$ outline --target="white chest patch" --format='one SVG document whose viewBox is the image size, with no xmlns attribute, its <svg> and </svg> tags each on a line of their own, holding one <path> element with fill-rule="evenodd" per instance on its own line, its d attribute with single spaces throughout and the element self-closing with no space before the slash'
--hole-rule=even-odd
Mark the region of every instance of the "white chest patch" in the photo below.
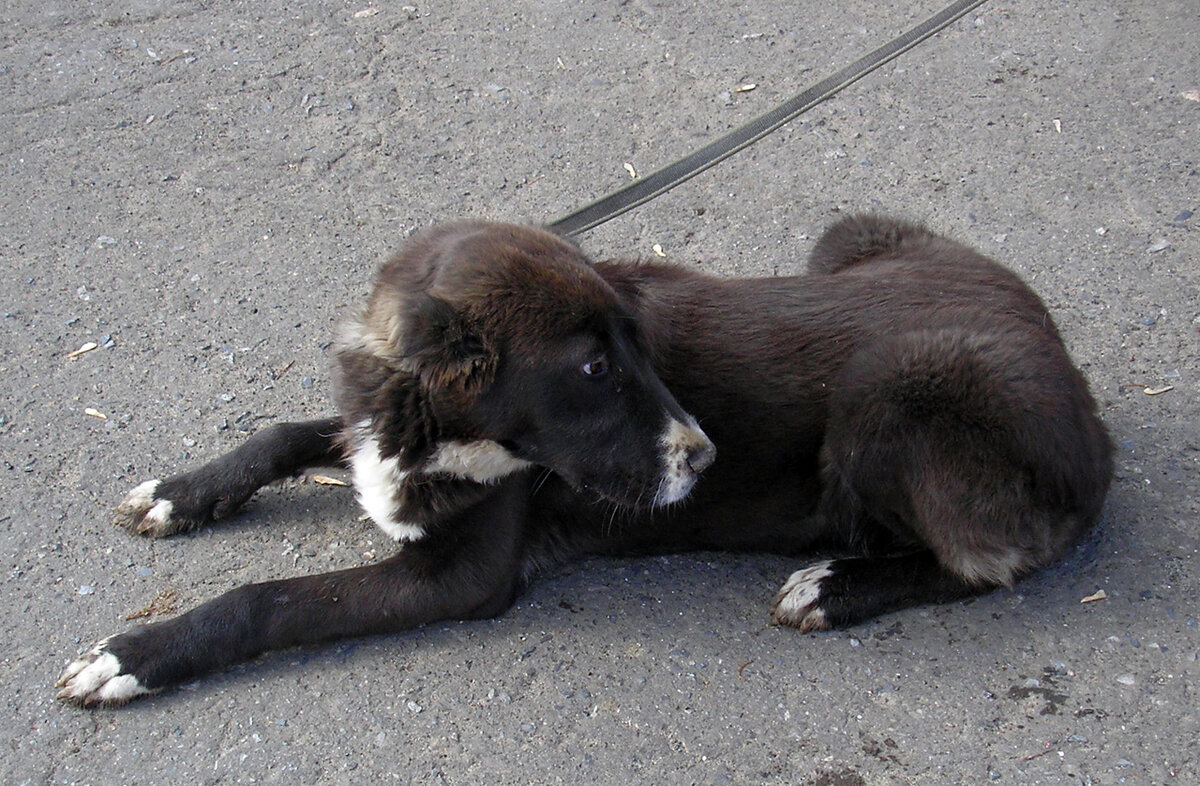
<svg viewBox="0 0 1200 786">
<path fill-rule="evenodd" d="M 427 474 L 444 474 L 481 483 L 493 483 L 506 476 L 531 466 L 531 463 L 516 457 L 498 443 L 490 440 L 479 440 L 470 442 L 454 441 L 443 443 L 433 455 L 422 471 Z"/>
<path fill-rule="evenodd" d="M 401 469 L 397 457 L 382 458 L 377 437 L 368 431 L 369 424 L 364 423 L 359 426 L 360 438 L 349 459 L 359 503 L 365 511 L 386 534 L 398 541 L 416 541 L 425 535 L 424 529 L 419 525 L 399 520 L 399 510 L 397 491 L 409 473 Z"/>
</svg>

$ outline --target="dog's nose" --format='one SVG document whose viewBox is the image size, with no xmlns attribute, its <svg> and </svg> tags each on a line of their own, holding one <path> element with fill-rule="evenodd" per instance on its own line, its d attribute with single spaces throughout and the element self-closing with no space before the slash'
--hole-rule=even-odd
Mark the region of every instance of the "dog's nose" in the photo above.
<svg viewBox="0 0 1200 786">
<path fill-rule="evenodd" d="M 686 454 L 686 461 L 691 470 L 697 474 L 701 473 L 715 462 L 716 450 L 714 445 L 705 437 L 702 442 L 693 445 L 688 448 Z"/>
</svg>

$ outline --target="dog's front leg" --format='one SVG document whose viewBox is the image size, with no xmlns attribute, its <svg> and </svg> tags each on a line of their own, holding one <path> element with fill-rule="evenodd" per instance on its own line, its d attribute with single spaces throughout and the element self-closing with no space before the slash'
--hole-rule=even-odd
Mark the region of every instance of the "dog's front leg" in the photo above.
<svg viewBox="0 0 1200 786">
<path fill-rule="evenodd" d="M 241 586 L 176 618 L 133 629 L 109 638 L 71 663 L 59 681 L 59 698 L 82 706 L 121 704 L 137 696 L 166 688 L 270 650 L 353 636 L 401 631 L 439 620 L 485 618 L 499 614 L 510 606 L 520 585 L 521 573 L 519 501 L 501 488 L 495 495 L 461 516 L 451 527 L 407 545 L 394 557 L 372 565 L 318 575 Z"/>
<path fill-rule="evenodd" d="M 174 534 L 202 526 L 232 514 L 257 490 L 271 482 L 291 476 L 312 466 L 337 466 L 343 463 L 340 447 L 336 438 L 342 430 L 341 418 L 328 418 L 314 421 L 279 423 L 257 432 L 234 450 L 194 470 L 162 480 L 146 481 L 129 492 L 115 513 L 114 523 L 133 533 L 157 537 Z"/>
</svg>

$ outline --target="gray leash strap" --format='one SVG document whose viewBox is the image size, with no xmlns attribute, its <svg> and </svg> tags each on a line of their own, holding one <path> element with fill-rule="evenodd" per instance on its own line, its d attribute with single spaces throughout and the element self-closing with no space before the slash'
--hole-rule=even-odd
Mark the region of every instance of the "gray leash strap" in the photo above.
<svg viewBox="0 0 1200 786">
<path fill-rule="evenodd" d="M 918 25 L 771 110 L 691 154 L 592 203 L 549 224 L 548 228 L 563 236 L 577 235 L 637 207 L 684 182 L 754 143 L 883 65 L 914 47 L 986 1 L 982 0 L 958 0 Z"/>
</svg>

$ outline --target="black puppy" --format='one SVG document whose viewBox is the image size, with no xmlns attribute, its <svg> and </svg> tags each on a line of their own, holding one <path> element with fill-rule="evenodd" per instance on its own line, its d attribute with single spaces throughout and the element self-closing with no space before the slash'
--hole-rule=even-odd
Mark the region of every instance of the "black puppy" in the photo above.
<svg viewBox="0 0 1200 786">
<path fill-rule="evenodd" d="M 630 262 L 590 263 L 575 246 L 539 228 L 463 222 L 429 231 L 384 267 L 363 312 L 343 329 L 337 345 L 340 418 L 268 427 L 231 453 L 192 472 L 135 488 L 118 509 L 116 523 L 133 532 L 160 537 L 208 524 L 232 513 L 259 487 L 317 464 L 349 466 L 363 507 L 383 530 L 404 544 L 393 557 L 361 568 L 239 587 L 181 616 L 110 637 L 66 668 L 59 697 L 80 704 L 119 703 L 272 649 L 342 637 L 402 630 L 440 619 L 489 617 L 504 611 L 533 574 L 578 555 L 726 549 L 793 553 L 821 548 L 845 554 L 795 572 L 772 604 L 773 621 L 811 631 L 846 625 L 892 609 L 959 598 L 1007 584 L 1061 556 L 1097 519 L 1111 476 L 1111 447 L 1083 378 L 1073 365 L 1043 304 L 1015 275 L 970 249 L 910 224 L 858 216 L 837 223 L 817 242 L 806 277 L 721 280 L 678 267 Z"/>
</svg>

